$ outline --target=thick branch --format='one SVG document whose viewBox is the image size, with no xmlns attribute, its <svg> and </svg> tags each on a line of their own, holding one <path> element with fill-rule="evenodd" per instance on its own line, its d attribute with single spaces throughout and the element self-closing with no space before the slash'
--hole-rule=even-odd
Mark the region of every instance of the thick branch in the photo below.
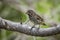
<svg viewBox="0 0 60 40">
<path fill-rule="evenodd" d="M 0 18 L 0 29 L 4 29 L 12 31 L 18 31 L 18 32 L 30 35 L 35 36 L 49 36 L 57 34 L 60 34 L 60 25 L 57 25 L 57 27 L 45 28 L 40 28 L 38 31 L 37 28 L 33 28 L 34 29 L 30 30 L 31 28 L 30 26 L 26 24 L 22 24 L 22 25 L 19 23 L 10 21 Z M 10 5 L 8 6 L 13 6 L 14 8 L 20 11 L 21 10 L 23 10 L 25 12 L 24 10 L 26 9 L 20 7 L 19 1 L 13 0 L 0 0 L 1 1 L 5 4 Z"/>
<path fill-rule="evenodd" d="M 30 26 L 26 24 L 22 24 L 15 22 L 14 22 L 0 18 L 0 29 L 4 29 L 12 31 L 16 31 L 22 33 L 29 35 L 36 36 L 41 36 L 41 37 L 54 35 L 59 34 L 60 34 L 60 25 L 59 25 L 56 27 L 45 28 L 41 28 L 38 30 L 37 31 L 38 27 L 37 29 L 36 27 L 31 30 L 31 26 Z"/>
</svg>

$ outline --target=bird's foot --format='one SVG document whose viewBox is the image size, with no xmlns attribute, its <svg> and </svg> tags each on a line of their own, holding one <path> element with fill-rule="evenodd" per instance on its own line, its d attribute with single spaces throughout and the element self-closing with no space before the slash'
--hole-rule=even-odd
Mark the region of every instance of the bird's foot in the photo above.
<svg viewBox="0 0 60 40">
<path fill-rule="evenodd" d="M 31 30 L 36 27 L 34 26 L 36 25 L 32 26 L 33 27 L 29 30 Z"/>
<path fill-rule="evenodd" d="M 35 27 L 35 25 L 31 27 L 33 28 L 29 29 L 32 30 L 32 29 L 35 28 L 38 30 L 41 28 L 37 27 L 39 28 Z"/>
</svg>

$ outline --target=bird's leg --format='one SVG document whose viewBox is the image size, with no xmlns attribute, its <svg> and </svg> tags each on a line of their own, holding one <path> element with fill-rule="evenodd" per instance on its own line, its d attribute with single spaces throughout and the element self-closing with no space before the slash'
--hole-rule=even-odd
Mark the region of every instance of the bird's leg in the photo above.
<svg viewBox="0 0 60 40">
<path fill-rule="evenodd" d="M 37 31 L 38 29 L 39 31 L 40 25 L 35 26 L 37 27 Z"/>
<path fill-rule="evenodd" d="M 34 24 L 31 29 L 31 30 L 36 27 L 34 26 L 37 24 Z M 37 28 L 38 31 L 40 28 L 40 24 Z"/>
<path fill-rule="evenodd" d="M 29 20 L 24 24 L 26 24 L 31 20 Z"/>
<path fill-rule="evenodd" d="M 35 24 L 34 24 L 31 29 L 31 31 L 34 27 L 35 29 Z"/>
</svg>

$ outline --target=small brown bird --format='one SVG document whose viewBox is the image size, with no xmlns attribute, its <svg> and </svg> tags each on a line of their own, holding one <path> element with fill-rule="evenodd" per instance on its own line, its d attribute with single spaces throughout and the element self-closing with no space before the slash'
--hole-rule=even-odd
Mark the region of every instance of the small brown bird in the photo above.
<svg viewBox="0 0 60 40">
<path fill-rule="evenodd" d="M 34 23 L 34 26 L 32 27 L 33 29 L 35 25 L 47 25 L 44 23 L 44 19 L 37 14 L 32 10 L 28 10 L 26 14 L 29 16 L 29 20 Z"/>
</svg>

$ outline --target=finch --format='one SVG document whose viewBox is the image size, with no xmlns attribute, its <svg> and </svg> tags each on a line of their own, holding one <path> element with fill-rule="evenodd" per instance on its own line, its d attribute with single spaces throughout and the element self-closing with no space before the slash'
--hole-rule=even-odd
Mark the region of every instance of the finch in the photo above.
<svg viewBox="0 0 60 40">
<path fill-rule="evenodd" d="M 33 23 L 34 23 L 34 26 L 32 27 L 33 29 L 35 25 L 47 25 L 44 23 L 44 19 L 37 14 L 32 10 L 29 10 L 25 13 L 29 16 L 29 20 Z"/>
</svg>

